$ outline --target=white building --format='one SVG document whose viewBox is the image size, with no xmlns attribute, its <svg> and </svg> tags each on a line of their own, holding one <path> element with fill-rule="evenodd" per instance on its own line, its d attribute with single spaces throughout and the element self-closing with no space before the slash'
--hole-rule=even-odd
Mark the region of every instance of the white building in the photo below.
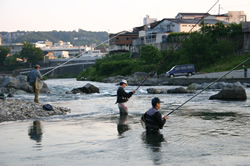
<svg viewBox="0 0 250 166">
<path fill-rule="evenodd" d="M 61 58 L 69 58 L 69 52 L 67 51 L 54 51 L 53 54 L 54 57 Z"/>
<path fill-rule="evenodd" d="M 146 16 L 143 20 L 143 25 L 150 25 L 152 23 L 157 22 L 157 19 L 155 18 L 150 18 L 149 14 L 148 16 L 147 14 Z"/>
<path fill-rule="evenodd" d="M 139 38 L 133 41 L 133 45 L 142 44 L 152 44 L 161 43 L 167 38 L 168 34 L 175 32 L 190 32 L 191 30 L 194 31 L 199 31 L 201 27 L 200 26 L 200 25 L 196 23 L 200 20 L 198 19 L 167 19 L 167 18 L 162 20 L 157 22 L 158 23 L 151 24 L 151 27 L 145 30 L 143 30 L 139 31 Z M 222 22 L 221 21 L 214 19 L 204 19 L 204 23 L 208 24 L 209 25 L 214 25 L 218 22 Z M 228 24 L 230 23 L 223 22 L 223 24 Z"/>
<path fill-rule="evenodd" d="M 216 19 L 226 22 L 231 23 L 236 23 L 238 24 L 242 22 L 246 22 L 246 16 L 244 12 L 245 11 L 228 11 L 228 13 L 220 15 L 215 15 Z"/>
<path fill-rule="evenodd" d="M 72 48 L 73 46 L 70 42 L 66 42 L 60 41 L 58 43 L 54 43 L 53 47 L 66 48 Z"/>
</svg>

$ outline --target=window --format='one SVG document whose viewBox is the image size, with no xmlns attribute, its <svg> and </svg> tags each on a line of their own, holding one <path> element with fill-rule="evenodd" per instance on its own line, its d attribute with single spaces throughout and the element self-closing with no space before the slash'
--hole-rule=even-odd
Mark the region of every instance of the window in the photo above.
<svg viewBox="0 0 250 166">
<path fill-rule="evenodd" d="M 179 69 L 181 68 L 177 67 L 173 70 L 181 70 Z"/>
</svg>

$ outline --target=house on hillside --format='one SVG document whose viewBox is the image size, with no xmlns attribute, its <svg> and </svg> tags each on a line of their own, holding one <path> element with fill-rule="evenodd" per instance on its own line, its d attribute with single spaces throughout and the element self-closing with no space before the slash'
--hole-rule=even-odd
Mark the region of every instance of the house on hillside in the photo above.
<svg viewBox="0 0 250 166">
<path fill-rule="evenodd" d="M 214 19 L 229 23 L 237 23 L 246 22 L 246 16 L 244 12 L 245 11 L 228 11 L 228 13 L 215 15 L 211 15 L 208 13 L 178 13 L 175 18 L 178 19 L 195 19 L 204 17 L 204 19 Z"/>
<path fill-rule="evenodd" d="M 18 54 L 22 51 L 23 45 L 23 43 L 14 43 L 12 44 L 6 44 L 0 45 L 3 47 L 11 49 L 10 50 L 10 55 Z"/>
<path fill-rule="evenodd" d="M 179 13 L 174 17 L 177 19 L 193 19 L 202 18 L 205 14 L 206 16 L 206 17 L 211 15 L 208 13 Z"/>
<path fill-rule="evenodd" d="M 200 20 L 198 16 L 197 14 L 196 18 L 188 19 L 174 18 L 166 18 L 162 20 L 152 24 L 149 26 L 144 30 L 140 30 L 138 34 L 138 39 L 133 40 L 134 51 L 139 52 L 141 44 L 142 45 L 146 45 L 150 44 L 156 47 L 160 50 L 164 50 L 168 49 L 172 46 L 174 46 L 170 44 L 168 47 L 162 45 L 166 45 L 167 38 L 170 33 L 177 32 L 187 32 L 187 33 L 191 31 L 199 31 L 201 27 L 199 26 L 201 25 L 197 24 Z M 213 25 L 221 21 L 214 19 L 204 19 L 203 22 L 209 25 Z M 223 22 L 223 24 L 228 24 L 230 23 Z"/>
<path fill-rule="evenodd" d="M 109 37 L 109 51 L 110 53 L 121 52 L 127 52 L 131 51 L 132 47 L 133 41 L 134 40 L 138 38 L 138 34 L 133 32 L 129 32 L 127 31 L 124 33 L 118 34 L 120 33 L 114 34 L 110 34 Z"/>
<path fill-rule="evenodd" d="M 244 11 L 228 11 L 228 13 L 219 15 L 215 15 L 216 19 L 219 20 L 230 23 L 236 23 L 238 24 L 242 22 L 246 22 L 246 14 L 245 16 Z"/>
</svg>

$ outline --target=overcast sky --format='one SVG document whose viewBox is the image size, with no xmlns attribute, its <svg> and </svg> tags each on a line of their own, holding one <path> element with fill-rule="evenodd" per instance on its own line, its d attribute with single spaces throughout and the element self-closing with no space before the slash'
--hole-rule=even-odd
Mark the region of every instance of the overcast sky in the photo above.
<svg viewBox="0 0 250 166">
<path fill-rule="evenodd" d="M 11 32 L 19 30 L 30 31 L 45 31 L 58 30 L 69 31 L 81 29 L 91 31 L 106 31 L 110 33 L 116 33 L 125 30 L 130 30 L 134 27 L 143 25 L 143 18 L 147 15 L 158 20 L 165 18 L 173 18 L 180 12 L 197 12 L 206 13 L 213 4 L 218 0 L 0 0 L 0 31 L 6 31 Z M 213 14 L 218 14 L 219 10 L 219 3 L 220 5 L 220 14 L 226 13 L 229 11 L 244 11 L 247 16 L 247 20 L 250 21 L 250 0 L 220 0 L 216 6 L 208 13 Z"/>
</svg>

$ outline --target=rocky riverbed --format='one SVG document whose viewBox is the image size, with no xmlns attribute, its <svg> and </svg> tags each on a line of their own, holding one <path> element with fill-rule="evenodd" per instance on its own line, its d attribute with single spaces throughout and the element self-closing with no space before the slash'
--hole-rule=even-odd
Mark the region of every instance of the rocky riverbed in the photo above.
<svg viewBox="0 0 250 166">
<path fill-rule="evenodd" d="M 30 101 L 18 100 L 6 99 L 8 100 L 0 100 L 0 122 L 9 121 L 21 120 L 28 119 L 39 119 L 43 117 L 46 117 L 54 115 L 64 115 L 70 112 L 71 110 L 67 108 L 63 107 L 57 107 L 53 106 L 53 110 L 46 110 L 43 108 L 43 104 L 31 102 Z"/>
</svg>

